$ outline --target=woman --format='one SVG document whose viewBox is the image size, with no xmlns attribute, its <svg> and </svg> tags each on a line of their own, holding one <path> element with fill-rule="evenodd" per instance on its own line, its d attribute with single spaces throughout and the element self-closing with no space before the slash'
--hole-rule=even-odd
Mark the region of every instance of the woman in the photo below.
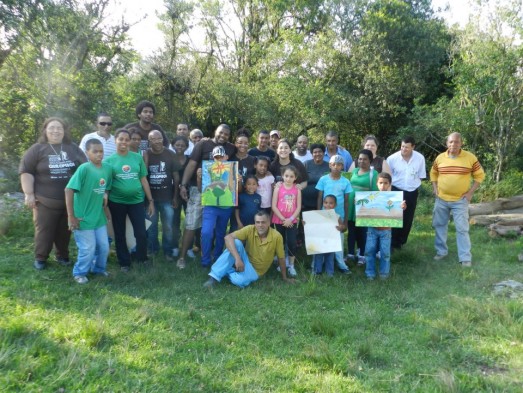
<svg viewBox="0 0 523 393">
<path fill-rule="evenodd" d="M 371 165 L 378 173 L 385 172 L 391 174 L 391 170 L 385 158 L 377 155 L 377 150 L 379 146 L 379 143 L 377 139 L 374 135 L 366 135 L 362 143 L 362 148 L 369 150 L 372 152 L 374 159 L 372 160 Z M 357 160 L 354 161 L 348 171 L 351 172 L 354 168 L 358 166 Z"/>
<path fill-rule="evenodd" d="M 112 188 L 109 194 L 109 208 L 111 213 L 115 238 L 117 257 L 122 271 L 129 271 L 131 263 L 131 258 L 126 241 L 126 216 L 128 216 L 132 224 L 136 241 L 136 259 L 140 262 L 147 262 L 147 244 L 145 222 L 144 193 L 148 201 L 147 215 L 152 216 L 154 212 L 154 203 L 146 177 L 147 173 L 145 162 L 140 154 L 129 151 L 131 136 L 127 129 L 118 129 L 115 135 L 117 152 L 104 161 L 113 168 L 113 177 Z"/>
<path fill-rule="evenodd" d="M 269 167 L 270 172 L 274 175 L 276 183 L 283 181 L 281 170 L 290 165 L 294 166 L 298 172 L 298 176 L 296 181 L 297 187 L 301 190 L 307 187 L 308 176 L 303 163 L 295 158 L 292 152 L 291 145 L 287 139 L 281 139 L 278 143 L 276 151 L 276 157 Z"/>
<path fill-rule="evenodd" d="M 86 157 L 76 144 L 71 142 L 71 134 L 65 122 L 61 118 L 52 117 L 44 121 L 39 141 L 26 151 L 20 163 L 19 171 L 23 191 L 25 195 L 25 205 L 33 210 L 33 219 L 35 227 L 35 256 L 34 267 L 38 270 L 44 269 L 48 258 L 54 244 L 57 263 L 63 265 L 70 264 L 68 247 L 71 233 L 68 229 L 68 223 L 64 190 L 69 180 L 80 165 L 87 161 Z"/>
<path fill-rule="evenodd" d="M 132 152 L 138 153 L 142 155 L 143 155 L 143 151 L 140 148 L 141 143 L 142 139 L 141 140 L 141 135 L 138 129 L 134 127 L 132 127 L 127 131 L 129 131 L 130 137 L 129 150 Z"/>
<path fill-rule="evenodd" d="M 351 183 L 353 190 L 349 195 L 348 236 L 348 254 L 347 258 L 355 259 L 359 265 L 365 264 L 365 259 L 364 254 L 365 250 L 367 227 L 355 227 L 355 191 L 378 191 L 377 182 L 378 172 L 370 167 L 374 157 L 370 150 L 364 149 L 359 152 L 357 160 L 359 165 L 352 170 Z M 356 241 L 360 250 L 357 256 L 355 252 L 355 245 Z"/>
<path fill-rule="evenodd" d="M 325 147 L 323 144 L 312 144 L 310 147 L 310 151 L 313 157 L 312 159 L 305 162 L 304 164 L 308 177 L 307 187 L 303 190 L 302 195 L 303 209 L 304 211 L 311 210 L 318 210 L 317 202 L 318 191 L 315 187 L 321 177 L 330 171 L 328 162 L 324 161 Z"/>
</svg>

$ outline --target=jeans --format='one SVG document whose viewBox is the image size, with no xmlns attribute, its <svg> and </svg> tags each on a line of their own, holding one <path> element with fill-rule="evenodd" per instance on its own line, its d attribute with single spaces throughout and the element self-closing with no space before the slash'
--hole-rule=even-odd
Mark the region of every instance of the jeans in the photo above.
<svg viewBox="0 0 523 393">
<path fill-rule="evenodd" d="M 145 208 L 143 202 L 136 204 L 122 204 L 109 201 L 109 207 L 111 214 L 113 223 L 113 227 L 115 235 L 115 243 L 117 256 L 120 266 L 130 266 L 131 262 L 131 257 L 127 247 L 126 236 L 126 216 L 129 216 L 133 229 L 136 240 L 136 257 L 138 261 L 143 262 L 147 260 L 147 239 L 145 225 Z"/>
<path fill-rule="evenodd" d="M 174 246 L 173 240 L 174 236 L 173 224 L 174 220 L 174 209 L 171 201 L 166 202 L 158 201 L 154 201 L 155 208 L 155 212 L 152 216 L 148 217 L 151 221 L 151 225 L 147 231 L 147 243 L 149 252 L 153 253 L 157 253 L 160 248 L 158 237 L 158 222 L 160 217 L 162 224 L 162 248 L 164 255 L 172 255 L 172 250 Z"/>
<path fill-rule="evenodd" d="M 390 272 L 390 265 L 391 243 L 392 234 L 391 229 L 379 230 L 377 228 L 369 227 L 367 233 L 366 246 L 365 250 L 366 268 L 365 273 L 367 277 L 376 277 L 375 262 L 379 244 L 380 257 L 379 268 L 379 275 L 386 278 Z"/>
<path fill-rule="evenodd" d="M 325 271 L 329 276 L 333 276 L 334 272 L 334 264 L 335 252 L 330 252 L 332 253 L 316 254 L 313 256 L 314 268 L 314 274 L 321 274 L 323 270 L 323 266 L 325 265 Z"/>
<path fill-rule="evenodd" d="M 211 257 L 213 238 L 215 239 L 214 256 L 215 261 L 221 254 L 224 247 L 224 240 L 228 223 L 234 208 L 233 207 L 223 208 L 211 206 L 204 206 L 203 211 L 203 216 L 201 237 L 202 239 L 202 250 L 201 265 L 208 268 L 212 263 L 212 259 Z"/>
<path fill-rule="evenodd" d="M 341 271 L 343 271 L 350 270 L 344 260 L 344 253 L 343 249 L 344 237 L 344 233 L 340 231 L 341 242 L 342 246 L 342 250 L 338 252 L 335 252 L 334 261 L 335 259 L 336 264 Z"/>
<path fill-rule="evenodd" d="M 182 201 L 177 208 L 174 208 L 173 213 L 173 248 L 180 248 L 181 228 L 181 214 L 182 208 L 185 212 L 187 208 L 187 202 L 183 201 Z M 163 226 L 163 222 L 162 220 L 162 224 Z"/>
<path fill-rule="evenodd" d="M 456 229 L 456 238 L 459 262 L 471 261 L 471 244 L 469 234 L 469 218 L 468 209 L 469 203 L 465 197 L 455 202 L 448 202 L 436 197 L 433 213 L 433 219 L 432 224 L 435 231 L 435 247 L 437 255 L 448 255 L 448 249 L 447 244 L 448 226 L 451 211 Z"/>
<path fill-rule="evenodd" d="M 234 265 L 236 261 L 228 249 L 223 252 L 212 266 L 209 275 L 218 281 L 222 281 L 220 280 L 227 275 L 231 282 L 231 283 L 242 288 L 257 280 L 259 276 L 250 262 L 246 251 L 243 244 L 240 240 L 235 239 L 235 246 L 245 267 L 243 272 L 236 272 Z"/>
<path fill-rule="evenodd" d="M 73 233 L 78 250 L 77 261 L 73 268 L 73 276 L 86 276 L 89 272 L 98 273 L 103 273 L 106 269 L 106 265 L 109 253 L 109 244 L 106 225 L 105 225 L 96 229 L 88 230 L 75 230 Z"/>
</svg>

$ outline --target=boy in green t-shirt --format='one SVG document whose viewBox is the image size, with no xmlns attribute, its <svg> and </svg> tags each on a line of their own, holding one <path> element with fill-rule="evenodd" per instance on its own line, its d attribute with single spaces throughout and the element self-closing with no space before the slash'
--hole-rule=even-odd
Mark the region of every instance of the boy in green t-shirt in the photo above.
<svg viewBox="0 0 523 393">
<path fill-rule="evenodd" d="M 112 170 L 110 166 L 102 162 L 103 156 L 103 145 L 98 139 L 91 139 L 86 142 L 86 154 L 89 162 L 82 164 L 77 170 L 68 183 L 65 189 L 65 194 L 69 228 L 73 233 L 78 249 L 77 261 L 73 268 L 73 277 L 77 283 L 84 284 L 88 282 L 86 275 L 90 272 L 100 275 L 107 276 L 106 265 L 109 252 L 109 246 L 107 230 L 107 221 L 110 217 L 107 207 L 107 191 L 111 190 Z"/>
</svg>

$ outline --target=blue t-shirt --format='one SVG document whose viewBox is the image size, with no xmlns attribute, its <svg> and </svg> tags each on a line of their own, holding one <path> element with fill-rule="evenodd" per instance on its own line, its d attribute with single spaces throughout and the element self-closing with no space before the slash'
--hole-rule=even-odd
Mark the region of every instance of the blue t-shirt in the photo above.
<svg viewBox="0 0 523 393">
<path fill-rule="evenodd" d="M 239 194 L 239 201 L 237 209 L 239 209 L 239 214 L 241 222 L 244 226 L 250 225 L 254 225 L 254 217 L 257 212 L 261 209 L 261 197 L 258 193 L 250 194 L 244 192 Z"/>
<path fill-rule="evenodd" d="M 345 216 L 344 206 L 345 196 L 351 192 L 352 192 L 352 187 L 350 181 L 346 178 L 341 175 L 340 179 L 335 180 L 330 177 L 330 174 L 321 177 L 316 185 L 316 189 L 323 192 L 323 198 L 328 195 L 331 194 L 335 196 L 337 201 L 337 204 L 335 208 L 335 212 L 339 215 L 341 220 L 344 220 Z"/>
</svg>

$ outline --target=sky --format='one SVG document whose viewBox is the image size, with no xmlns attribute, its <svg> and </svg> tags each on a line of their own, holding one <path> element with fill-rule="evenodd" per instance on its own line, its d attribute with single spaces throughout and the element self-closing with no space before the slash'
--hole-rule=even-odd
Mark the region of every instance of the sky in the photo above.
<svg viewBox="0 0 523 393">
<path fill-rule="evenodd" d="M 163 35 L 158 29 L 159 20 L 157 14 L 165 11 L 164 0 L 119 0 L 121 1 L 112 2 L 108 10 L 111 17 L 119 19 L 123 16 L 129 23 L 137 22 L 129 31 L 133 47 L 144 57 L 150 56 L 157 50 L 163 46 Z M 441 8 L 443 10 L 436 14 L 442 17 L 451 25 L 457 23 L 463 26 L 466 22 L 470 13 L 469 0 L 432 0 L 433 9 Z M 445 11 L 446 5 L 449 5 L 450 9 Z"/>
</svg>

